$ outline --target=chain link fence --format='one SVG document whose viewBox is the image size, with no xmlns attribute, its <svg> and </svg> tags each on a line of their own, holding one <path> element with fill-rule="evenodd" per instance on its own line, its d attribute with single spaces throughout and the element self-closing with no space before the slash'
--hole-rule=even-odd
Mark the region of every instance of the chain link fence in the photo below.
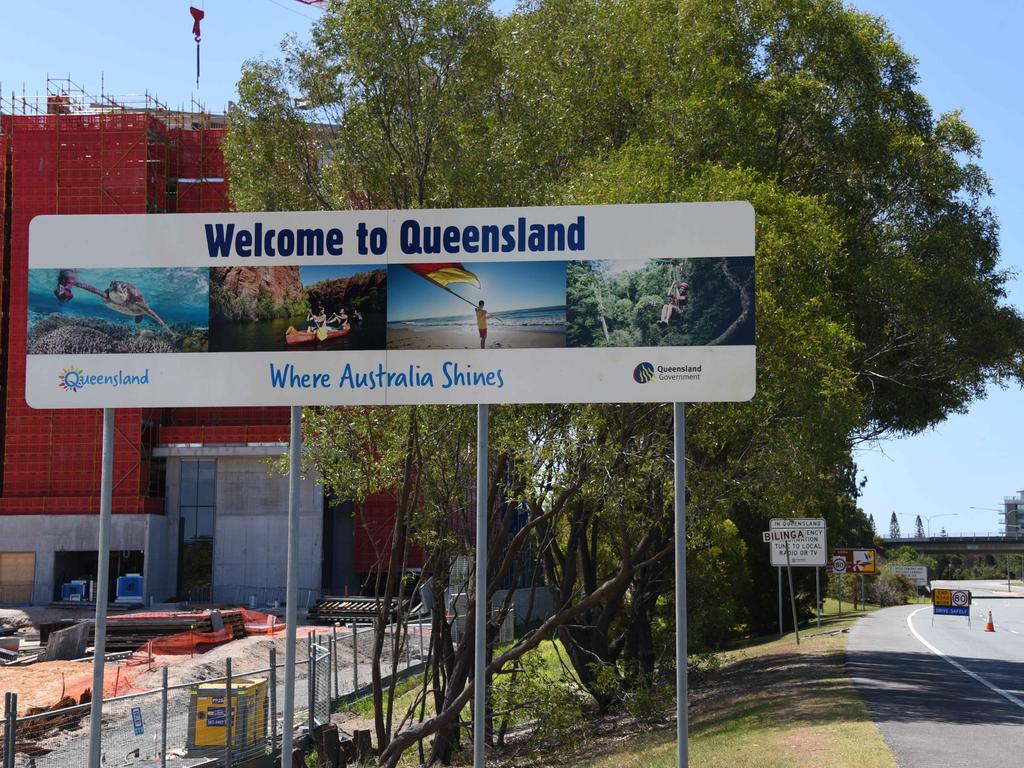
<svg viewBox="0 0 1024 768">
<path fill-rule="evenodd" d="M 232 766 L 272 752 L 279 747 L 284 696 L 284 658 L 272 647 L 265 666 L 253 670 L 240 667 L 229 659 L 213 664 L 219 668 L 209 676 L 169 685 L 167 666 L 162 670 L 162 684 L 153 690 L 106 699 L 103 703 L 101 751 L 104 766 L 173 764 L 174 757 L 213 757 L 222 766 Z M 370 684 L 373 632 L 369 626 L 341 629 L 336 627 L 299 640 L 296 656 L 295 703 L 295 726 L 301 729 L 327 723 L 340 702 L 365 694 Z M 75 768 L 88 765 L 90 707 L 88 703 L 59 710 L 17 716 L 17 696 L 7 694 L 4 720 L 0 724 L 0 768 Z M 429 651 L 429 624 L 412 622 L 406 628 L 388 627 L 381 673 L 387 679 L 395 660 L 400 673 L 419 666 Z"/>
</svg>

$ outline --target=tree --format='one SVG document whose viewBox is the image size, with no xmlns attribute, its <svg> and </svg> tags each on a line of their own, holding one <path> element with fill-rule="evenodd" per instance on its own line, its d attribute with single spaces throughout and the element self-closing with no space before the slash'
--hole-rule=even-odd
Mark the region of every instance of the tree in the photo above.
<svg viewBox="0 0 1024 768">
<path fill-rule="evenodd" d="M 877 436 L 917 432 L 968 406 L 989 384 L 1024 380 L 1024 317 L 1005 302 L 1008 274 L 999 267 L 998 227 L 985 203 L 989 182 L 976 164 L 981 141 L 957 113 L 936 116 L 916 89 L 915 63 L 879 20 L 834 0 L 534 0 L 499 20 L 482 0 L 352 0 L 330 4 L 315 26 L 310 45 L 286 44 L 284 61 L 246 65 L 226 144 L 238 209 L 392 207 L 607 203 L 747 199 L 758 213 L 754 291 L 758 339 L 758 393 L 750 403 L 690 405 L 687 414 L 690 579 L 708 599 L 691 600 L 690 632 L 696 646 L 713 648 L 740 624 L 755 632 L 771 624 L 775 608 L 755 587 L 769 568 L 760 536 L 767 516 L 825 516 L 837 542 L 864 544 L 874 526 L 858 507 L 854 445 Z M 596 662 L 621 685 L 637 685 L 672 642 L 672 584 L 665 571 L 671 528 L 667 407 L 604 406 L 496 407 L 493 454 L 508 474 L 492 474 L 489 495 L 492 552 L 531 546 L 561 602 L 556 614 L 487 667 L 493 673 L 557 632 L 585 685 Z M 388 425 L 384 449 L 342 424 L 321 431 L 318 469 L 336 489 L 360 487 L 336 456 L 337 447 L 368 477 L 378 471 L 346 451 L 381 451 L 400 502 L 394 537 L 381 556 L 382 586 L 393 594 L 407 545 L 424 546 L 437 574 L 455 554 L 473 554 L 446 520 L 465 501 L 472 442 L 455 413 L 418 409 L 418 415 L 374 415 Z M 404 749 L 433 736 L 431 762 L 450 759 L 468 689 L 469 663 L 436 625 L 437 645 L 419 702 L 432 695 L 437 715 L 395 720 L 389 699 L 375 682 L 375 722 L 385 764 L 395 765 Z M 644 299 L 643 278 L 620 284 L 599 271 L 575 289 L 598 309 L 598 321 L 572 329 L 581 338 L 606 342 L 642 337 L 649 301 L 631 316 L 619 293 Z M 504 531 L 512 498 L 530 513 L 522 536 Z M 511 565 L 505 557 L 488 568 L 490 590 Z M 589 686 L 597 704 L 613 707 L 615 696 Z M 799 600 L 809 606 L 812 585 L 798 576 Z M 738 285 L 741 309 L 749 312 L 749 283 Z M 889 533 L 900 537 L 894 512 Z M 432 440 L 437 453 L 418 452 Z"/>
<path fill-rule="evenodd" d="M 920 538 L 925 538 L 925 529 L 920 515 L 917 515 L 915 521 L 915 537 Z"/>
<path fill-rule="evenodd" d="M 873 514 L 872 514 L 870 515 L 869 516 L 869 521 L 871 529 L 873 533 L 877 532 L 877 530 L 874 519 Z"/>
<path fill-rule="evenodd" d="M 899 539 L 901 536 L 900 528 L 896 513 L 893 511 L 890 521 L 890 539 Z"/>
</svg>

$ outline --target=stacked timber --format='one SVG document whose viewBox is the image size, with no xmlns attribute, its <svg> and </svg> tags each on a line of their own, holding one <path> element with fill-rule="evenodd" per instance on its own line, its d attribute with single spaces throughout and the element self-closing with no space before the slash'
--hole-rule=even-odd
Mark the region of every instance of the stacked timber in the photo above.
<svg viewBox="0 0 1024 768">
<path fill-rule="evenodd" d="M 107 617 L 106 648 L 107 652 L 134 651 L 151 641 L 172 635 L 189 632 L 210 633 L 214 631 L 212 611 L 197 612 L 178 612 L 131 614 Z M 219 612 L 224 627 L 231 627 L 233 638 L 237 639 L 246 636 L 243 614 L 239 611 L 226 610 Z M 51 632 L 66 628 L 78 622 L 56 622 L 40 625 L 40 640 L 45 643 Z M 94 622 L 89 622 L 89 645 L 94 643 Z"/>
<path fill-rule="evenodd" d="M 374 597 L 361 597 L 326 597 L 317 601 L 314 607 L 307 612 L 308 621 L 315 624 L 328 625 L 339 623 L 344 625 L 372 623 L 376 618 L 380 607 L 381 599 Z M 395 621 L 397 614 L 397 601 L 392 601 L 388 618 L 389 623 Z"/>
</svg>

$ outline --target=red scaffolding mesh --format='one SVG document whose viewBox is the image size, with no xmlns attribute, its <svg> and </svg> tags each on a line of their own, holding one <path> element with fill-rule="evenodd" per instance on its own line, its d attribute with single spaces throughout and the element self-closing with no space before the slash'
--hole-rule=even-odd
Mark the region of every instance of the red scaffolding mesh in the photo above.
<svg viewBox="0 0 1024 768">
<path fill-rule="evenodd" d="M 33 105 L 23 98 L 0 104 L 0 112 L 21 114 L 0 114 L 0 225 L 9 222 L 9 266 L 2 278 L 9 283 L 6 311 L 10 332 L 4 341 L 7 375 L 2 395 L 3 423 L 1 514 L 89 514 L 98 509 L 101 415 L 99 410 L 40 411 L 29 408 L 24 399 L 28 310 L 27 279 L 29 222 L 37 215 L 224 211 L 228 208 L 224 163 L 221 148 L 224 131 L 202 113 L 173 113 L 146 96 L 142 108 L 129 108 L 104 95 L 96 102 L 80 93 L 61 89 Z M 114 478 L 114 511 L 124 513 L 163 512 L 163 499 L 150 497 L 150 448 L 165 440 L 160 436 L 161 424 L 232 429 L 231 433 L 202 435 L 212 442 L 264 442 L 281 440 L 281 431 L 267 426 L 287 424 L 287 409 L 188 409 L 179 421 L 171 410 L 118 409 L 115 421 Z M 178 434 L 175 438 L 194 443 L 196 435 Z M 9 191 L 11 210 L 4 216 L 3 203 Z M 9 162 L 10 190 L 3 189 Z"/>
</svg>

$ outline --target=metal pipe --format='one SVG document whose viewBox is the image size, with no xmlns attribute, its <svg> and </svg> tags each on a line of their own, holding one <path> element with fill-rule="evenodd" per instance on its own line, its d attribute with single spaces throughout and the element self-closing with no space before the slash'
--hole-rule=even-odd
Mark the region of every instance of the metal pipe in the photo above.
<svg viewBox="0 0 1024 768">
<path fill-rule="evenodd" d="M 359 665 L 358 646 L 358 624 L 353 620 L 352 627 L 352 638 L 353 660 L 353 693 L 357 692 L 359 687 L 358 672 Z"/>
<path fill-rule="evenodd" d="M 93 672 L 89 744 L 89 768 L 101 768 L 101 755 L 103 692 L 109 569 L 109 551 L 112 499 L 114 431 L 114 408 L 103 408 L 101 476 L 99 533 L 98 538 L 95 622 Z"/>
<path fill-rule="evenodd" d="M 232 692 L 232 668 L 231 657 L 226 658 L 225 711 L 225 739 L 224 752 L 225 760 L 224 764 L 225 768 L 230 768 L 232 764 L 233 719 Z"/>
<path fill-rule="evenodd" d="M 337 628 L 337 623 L 332 624 L 332 652 L 331 656 L 333 669 L 334 689 L 334 695 L 335 699 L 340 699 L 341 695 L 339 681 L 339 663 Z"/>
<path fill-rule="evenodd" d="M 480 404 L 477 409 L 476 543 L 475 572 L 475 639 L 474 649 L 473 764 L 474 768 L 485 768 L 485 704 L 486 682 L 485 678 L 486 658 L 486 621 L 488 609 L 487 582 L 487 552 L 488 524 L 487 503 L 488 479 L 488 405 Z"/>
<path fill-rule="evenodd" d="M 308 659 L 308 664 L 307 668 L 308 674 L 307 680 L 308 708 L 307 727 L 310 739 L 312 739 L 315 722 L 315 716 L 314 712 L 315 704 L 315 655 L 313 647 L 315 635 L 311 633 L 308 637 L 307 649 Z"/>
<path fill-rule="evenodd" d="M 162 670 L 161 701 L 161 732 L 160 763 L 161 768 L 166 768 L 167 758 L 167 735 L 168 713 L 168 667 L 164 666 Z"/>
<path fill-rule="evenodd" d="M 281 765 L 290 765 L 292 759 L 295 704 L 295 673 L 297 637 L 296 633 L 298 592 L 298 555 L 301 447 L 301 407 L 292 406 L 290 410 L 289 474 L 286 607 L 285 678 L 282 751 Z"/>
<path fill-rule="evenodd" d="M 17 694 L 13 692 L 8 692 L 5 696 L 5 709 L 6 727 L 4 737 L 4 768 L 15 768 L 15 753 L 17 746 L 16 730 L 17 726 Z"/>
<path fill-rule="evenodd" d="M 677 764 L 682 768 L 688 767 L 688 679 L 687 674 L 688 660 L 687 611 L 686 551 L 685 432 L 685 403 L 673 403 L 674 438 L 674 494 L 675 572 L 676 591 L 675 610 L 676 636 L 677 743 Z"/>
<path fill-rule="evenodd" d="M 271 732 L 271 754 L 273 754 L 277 744 L 277 678 L 276 647 L 271 647 L 269 653 L 270 660 L 269 691 L 270 726 Z"/>
</svg>

